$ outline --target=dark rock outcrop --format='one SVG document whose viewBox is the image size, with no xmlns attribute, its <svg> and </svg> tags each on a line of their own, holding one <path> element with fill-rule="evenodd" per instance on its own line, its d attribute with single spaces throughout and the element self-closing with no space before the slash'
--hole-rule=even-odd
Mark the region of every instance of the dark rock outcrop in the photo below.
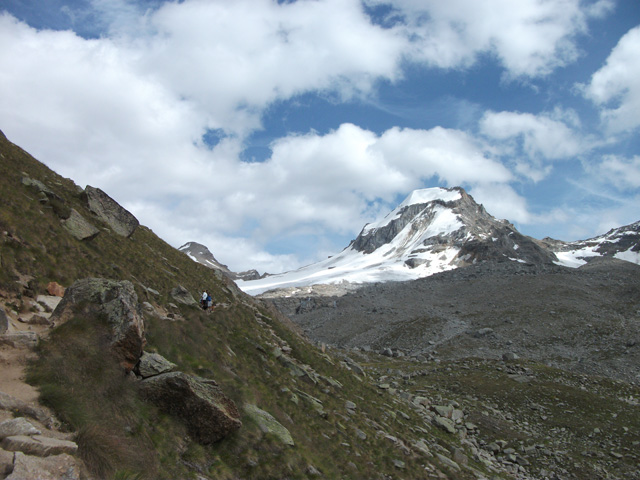
<svg viewBox="0 0 640 480">
<path fill-rule="evenodd" d="M 144 397 L 157 405 L 166 412 L 179 418 L 186 426 L 193 438 L 201 444 L 208 444 L 219 441 L 237 429 L 241 426 L 240 415 L 236 405 L 233 401 L 223 394 L 216 382 L 212 380 L 193 376 L 180 372 L 173 372 L 155 376 L 141 381 L 141 389 Z"/>
<path fill-rule="evenodd" d="M 108 195 L 100 189 L 89 186 L 87 186 L 82 196 L 88 207 L 94 214 L 108 225 L 116 233 L 125 237 L 130 237 L 139 225 L 139 222 L 134 215 L 120 205 Z"/>
<path fill-rule="evenodd" d="M 93 278 L 78 280 L 67 289 L 62 300 L 53 312 L 51 319 L 56 323 L 66 321 L 80 309 L 83 314 L 95 316 L 104 315 L 111 329 L 112 336 L 111 343 L 114 352 L 126 371 L 131 371 L 140 358 L 145 342 L 143 317 L 132 282 Z"/>
</svg>

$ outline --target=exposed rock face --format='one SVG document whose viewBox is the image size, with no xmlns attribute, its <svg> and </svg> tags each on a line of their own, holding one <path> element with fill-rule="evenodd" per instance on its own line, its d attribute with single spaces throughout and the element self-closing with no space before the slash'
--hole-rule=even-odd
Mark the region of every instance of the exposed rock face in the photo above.
<svg viewBox="0 0 640 480">
<path fill-rule="evenodd" d="M 64 228 L 75 238 L 82 241 L 85 240 L 91 240 L 97 236 L 100 232 L 97 228 L 90 223 L 74 209 L 71 209 L 70 215 L 63 223 Z"/>
<path fill-rule="evenodd" d="M 130 237 L 139 225 L 139 223 L 135 216 L 121 206 L 114 200 L 99 188 L 88 186 L 85 189 L 83 196 L 90 210 L 111 227 L 114 232 L 125 237 Z"/>
<path fill-rule="evenodd" d="M 177 417 L 186 425 L 192 437 L 202 444 L 209 444 L 220 440 L 239 428 L 241 424 L 239 412 L 234 402 L 223 394 L 216 382 L 212 380 L 188 375 L 181 372 L 173 372 L 152 377 L 142 381 L 141 386 L 143 395 L 168 413 Z"/>
<path fill-rule="evenodd" d="M 94 278 L 88 278 L 76 282 L 66 290 L 65 296 L 54 311 L 51 318 L 54 322 L 65 321 L 73 315 L 76 307 L 81 306 L 83 314 L 96 316 L 105 315 L 112 331 L 112 338 L 111 342 L 113 350 L 127 371 L 131 370 L 138 361 L 145 343 L 144 334 L 144 323 L 137 296 L 132 283 L 128 281 L 118 281 Z"/>
</svg>

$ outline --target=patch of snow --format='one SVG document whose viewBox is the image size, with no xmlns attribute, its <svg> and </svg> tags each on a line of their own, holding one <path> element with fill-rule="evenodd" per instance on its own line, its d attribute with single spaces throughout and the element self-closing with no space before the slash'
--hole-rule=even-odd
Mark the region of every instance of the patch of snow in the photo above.
<svg viewBox="0 0 640 480">
<path fill-rule="evenodd" d="M 634 252 L 630 249 L 628 250 L 623 252 L 619 252 L 614 255 L 614 259 L 615 258 L 627 261 L 638 264 L 640 264 L 640 252 Z"/>
<path fill-rule="evenodd" d="M 451 191 L 443 188 L 435 187 L 437 188 L 432 188 L 416 190 L 409 194 L 405 200 L 400 204 L 398 208 L 401 208 L 408 205 L 429 203 L 436 200 L 440 200 L 445 202 L 449 202 L 459 200 L 461 197 L 461 193 L 455 190 Z"/>
<path fill-rule="evenodd" d="M 377 220 L 372 223 L 366 225 L 363 229 L 363 233 L 383 227 L 387 225 L 393 220 L 401 215 L 403 209 L 408 206 L 418 204 L 426 204 L 438 200 L 446 202 L 455 201 L 461 198 L 461 193 L 458 191 L 449 191 L 443 188 L 436 187 L 426 189 L 416 190 L 409 194 L 403 202 L 391 212 L 381 219 Z"/>
</svg>

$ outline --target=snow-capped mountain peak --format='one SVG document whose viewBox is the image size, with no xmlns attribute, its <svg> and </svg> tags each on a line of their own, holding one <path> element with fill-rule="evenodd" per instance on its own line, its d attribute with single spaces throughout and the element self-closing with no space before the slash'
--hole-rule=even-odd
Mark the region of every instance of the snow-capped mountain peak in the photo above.
<svg viewBox="0 0 640 480">
<path fill-rule="evenodd" d="M 382 219 L 366 225 L 356 239 L 345 249 L 337 255 L 321 262 L 294 271 L 268 277 L 254 281 L 238 282 L 240 288 L 251 294 L 256 294 L 275 288 L 308 286 L 315 284 L 346 282 L 359 283 L 410 280 L 484 260 L 513 261 L 532 263 L 549 263 L 557 259 L 552 253 L 541 247 L 531 239 L 522 235 L 508 222 L 496 220 L 479 205 L 461 188 L 433 188 L 414 191 L 396 208 Z"/>
</svg>

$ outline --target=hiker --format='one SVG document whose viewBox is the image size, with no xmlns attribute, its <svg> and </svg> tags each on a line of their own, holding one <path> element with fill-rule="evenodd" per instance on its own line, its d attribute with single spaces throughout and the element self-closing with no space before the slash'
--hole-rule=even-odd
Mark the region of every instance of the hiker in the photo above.
<svg viewBox="0 0 640 480">
<path fill-rule="evenodd" d="M 204 291 L 201 298 L 200 303 L 203 310 L 206 310 L 208 305 L 208 299 L 210 299 L 211 298 L 209 294 L 205 291 Z"/>
<path fill-rule="evenodd" d="M 210 294 L 207 294 L 206 302 L 206 306 L 207 308 L 211 308 L 213 304 L 212 298 Z"/>
</svg>

